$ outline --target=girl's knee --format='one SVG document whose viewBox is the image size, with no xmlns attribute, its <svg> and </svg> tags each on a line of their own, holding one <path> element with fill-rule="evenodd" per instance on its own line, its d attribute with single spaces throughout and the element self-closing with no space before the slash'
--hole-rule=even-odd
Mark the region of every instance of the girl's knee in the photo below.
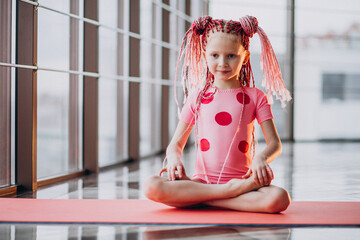
<svg viewBox="0 0 360 240">
<path fill-rule="evenodd" d="M 270 198 L 268 199 L 269 201 L 268 202 L 267 211 L 270 213 L 278 213 L 286 210 L 290 204 L 291 200 L 290 199 L 289 193 L 284 189 L 276 187 L 273 191 Z"/>
<path fill-rule="evenodd" d="M 156 176 L 152 176 L 146 181 L 145 182 L 143 188 L 143 192 L 146 197 L 154 201 L 161 201 L 163 195 L 163 186 L 164 180 L 162 177 Z"/>
</svg>

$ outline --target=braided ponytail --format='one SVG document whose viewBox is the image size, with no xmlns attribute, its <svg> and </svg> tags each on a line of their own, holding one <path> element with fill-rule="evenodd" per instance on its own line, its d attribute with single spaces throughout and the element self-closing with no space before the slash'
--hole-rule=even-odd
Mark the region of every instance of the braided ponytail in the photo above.
<svg viewBox="0 0 360 240">
<path fill-rule="evenodd" d="M 251 38 L 255 33 L 258 33 L 260 39 L 261 45 L 261 67 L 263 71 L 263 77 L 262 86 L 265 88 L 268 99 L 270 103 L 273 103 L 273 99 L 272 95 L 276 95 L 276 99 L 280 100 L 282 108 L 286 106 L 286 102 L 292 99 L 289 92 L 286 88 L 284 83 L 283 83 L 281 71 L 276 57 L 274 51 L 268 38 L 262 28 L 258 26 L 258 22 L 256 18 L 251 16 L 246 16 L 239 19 L 239 21 L 247 37 Z"/>
<path fill-rule="evenodd" d="M 204 50 L 204 45 L 203 43 L 206 38 L 206 35 L 209 29 L 210 29 L 214 26 L 213 20 L 210 16 L 200 17 L 194 21 L 192 25 L 183 38 L 177 63 L 175 81 L 175 100 L 180 114 L 179 106 L 176 95 L 176 85 L 180 61 L 183 60 L 182 67 L 181 80 L 185 97 L 185 100 L 188 96 L 189 92 L 196 89 L 198 90 L 203 88 L 203 83 L 205 79 L 205 83 L 206 82 L 212 79 L 211 75 L 208 71 L 206 64 L 202 57 L 202 50 Z"/>
</svg>

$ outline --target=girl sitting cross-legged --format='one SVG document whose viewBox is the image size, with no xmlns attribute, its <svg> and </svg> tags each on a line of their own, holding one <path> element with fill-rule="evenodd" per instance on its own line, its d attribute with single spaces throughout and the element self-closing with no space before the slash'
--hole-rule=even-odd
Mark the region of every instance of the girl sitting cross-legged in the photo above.
<svg viewBox="0 0 360 240">
<path fill-rule="evenodd" d="M 237 21 L 231 21 L 214 19 L 208 16 L 197 18 L 185 35 L 181 49 L 178 64 L 182 62 L 182 77 L 186 99 L 180 115 L 180 119 L 174 135 L 166 151 L 167 164 L 160 172 L 160 176 L 153 176 L 144 184 L 144 193 L 149 199 L 176 207 L 186 207 L 202 204 L 241 211 L 276 213 L 286 210 L 290 203 L 289 193 L 284 189 L 270 184 L 274 177 L 269 163 L 281 154 L 281 143 L 275 127 L 270 104 L 273 94 L 280 100 L 283 106 L 291 99 L 290 94 L 284 85 L 278 63 L 270 43 L 265 33 L 259 26 L 256 18 L 249 16 L 241 18 Z M 264 76 L 263 84 L 267 94 L 256 88 L 254 81 L 249 58 L 249 40 L 255 33 L 259 34 L 262 49 L 261 60 Z M 187 176 L 181 160 L 183 149 L 193 127 L 195 131 L 196 152 L 195 173 L 191 179 Z M 260 125 L 267 145 L 259 154 L 255 155 L 254 123 L 255 118 Z M 167 178 L 161 176 L 162 172 L 167 172 Z"/>
</svg>

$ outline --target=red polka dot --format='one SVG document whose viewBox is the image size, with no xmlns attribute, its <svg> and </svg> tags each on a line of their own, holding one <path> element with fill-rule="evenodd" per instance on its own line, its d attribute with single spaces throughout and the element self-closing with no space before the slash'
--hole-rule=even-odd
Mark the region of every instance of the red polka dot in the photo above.
<svg viewBox="0 0 360 240">
<path fill-rule="evenodd" d="M 244 102 L 244 96 L 242 92 L 241 92 L 237 94 L 237 99 L 239 103 L 243 104 Z M 250 102 L 250 98 L 246 93 L 245 95 L 245 104 L 249 104 Z"/>
<path fill-rule="evenodd" d="M 205 94 L 204 98 L 201 99 L 201 103 L 206 104 L 208 104 L 213 101 L 214 98 L 215 97 L 210 95 L 214 93 L 208 93 L 206 94 Z"/>
<path fill-rule="evenodd" d="M 208 151 L 210 148 L 210 144 L 208 140 L 206 139 L 201 139 L 200 142 L 200 150 L 203 151 Z"/>
<path fill-rule="evenodd" d="M 232 118 L 230 114 L 227 112 L 221 112 L 217 114 L 216 113 L 215 120 L 218 124 L 222 126 L 226 126 L 230 124 L 232 122 Z"/>
<path fill-rule="evenodd" d="M 241 152 L 246 153 L 249 149 L 249 144 L 245 141 L 241 141 L 238 146 L 238 148 Z"/>
</svg>

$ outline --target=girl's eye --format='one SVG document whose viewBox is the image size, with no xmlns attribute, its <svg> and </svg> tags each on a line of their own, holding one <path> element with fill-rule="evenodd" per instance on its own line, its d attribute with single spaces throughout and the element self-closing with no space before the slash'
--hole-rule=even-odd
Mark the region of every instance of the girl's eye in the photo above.
<svg viewBox="0 0 360 240">
<path fill-rule="evenodd" d="M 228 58 L 234 58 L 236 56 L 234 54 L 230 54 L 229 53 Z"/>
<path fill-rule="evenodd" d="M 218 54 L 212 54 L 212 57 L 216 58 L 217 56 L 218 58 Z"/>
</svg>

